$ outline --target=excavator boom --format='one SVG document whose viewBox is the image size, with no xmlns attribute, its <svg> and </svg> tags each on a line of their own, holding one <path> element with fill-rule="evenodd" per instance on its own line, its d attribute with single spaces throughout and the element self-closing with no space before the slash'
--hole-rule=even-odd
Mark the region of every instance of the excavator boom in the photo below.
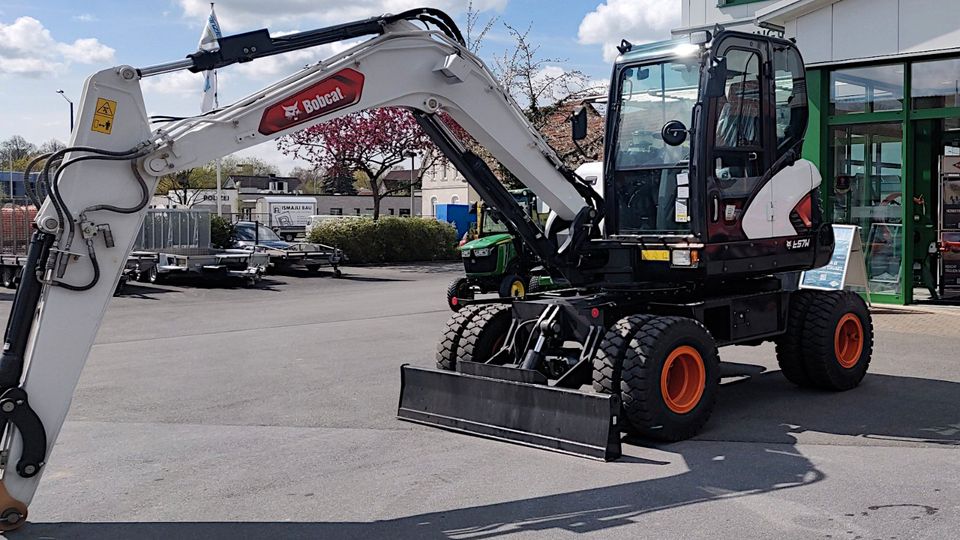
<svg viewBox="0 0 960 540">
<path fill-rule="evenodd" d="M 48 194 L 36 218 L 37 230 L 7 332 L 5 353 L 0 365 L 0 407 L 7 423 L 6 466 L 0 486 L 0 525 L 9 529 L 21 524 L 67 413 L 79 377 L 159 177 L 187 169 L 334 118 L 375 107 L 407 107 L 450 159 L 466 173 L 485 200 L 494 201 L 530 244 L 548 260 L 556 256 L 556 248 L 518 205 L 485 165 L 446 129 L 437 114 L 446 114 L 547 203 L 565 224 L 594 214 L 589 188 L 568 171 L 479 58 L 468 51 L 454 25 L 442 11 L 422 9 L 274 39 L 264 30 L 222 38 L 219 51 L 194 53 L 186 60 L 140 69 L 125 65 L 100 71 L 86 80 L 80 102 L 78 122 L 67 149 L 48 158 L 37 189 Z M 152 131 L 141 91 L 141 78 L 178 70 L 202 71 L 329 42 L 371 35 L 375 36 L 223 108 L 201 116 L 178 119 Z M 431 23 L 437 30 L 424 29 L 413 22 Z"/>
</svg>

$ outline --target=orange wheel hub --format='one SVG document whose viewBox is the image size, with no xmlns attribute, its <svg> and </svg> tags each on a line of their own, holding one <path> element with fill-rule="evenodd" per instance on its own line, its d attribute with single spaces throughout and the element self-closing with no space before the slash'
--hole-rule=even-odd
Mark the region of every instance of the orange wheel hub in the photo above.
<svg viewBox="0 0 960 540">
<path fill-rule="evenodd" d="M 660 382 L 661 392 L 665 403 L 672 412 L 679 414 L 686 414 L 695 408 L 701 399 L 705 386 L 706 376 L 704 363 L 701 355 L 696 349 L 690 346 L 680 346 L 673 350 L 667 358 L 662 369 Z"/>
<path fill-rule="evenodd" d="M 840 320 L 835 331 L 835 355 L 838 362 L 841 366 L 848 369 L 854 367 L 858 362 L 862 353 L 863 347 L 863 328 L 859 318 L 854 313 L 847 313 Z"/>
</svg>

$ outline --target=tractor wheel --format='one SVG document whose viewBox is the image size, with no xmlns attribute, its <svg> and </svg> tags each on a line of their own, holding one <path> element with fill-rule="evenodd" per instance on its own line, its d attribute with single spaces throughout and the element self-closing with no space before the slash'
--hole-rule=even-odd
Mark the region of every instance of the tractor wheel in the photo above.
<svg viewBox="0 0 960 540">
<path fill-rule="evenodd" d="M 690 318 L 670 316 L 650 318 L 642 325 L 631 340 L 623 359 L 620 387 L 624 413 L 630 425 L 642 435 L 664 441 L 679 441 L 696 435 L 708 420 L 716 401 L 720 381 L 719 358 L 715 341 L 702 324 Z"/>
<path fill-rule="evenodd" d="M 529 278 L 526 293 L 529 294 L 533 294 L 541 292 L 542 288 L 540 284 L 540 276 L 533 276 Z"/>
<path fill-rule="evenodd" d="M 474 293 L 470 286 L 470 282 L 468 278 L 464 277 L 460 277 L 453 280 L 449 285 L 447 291 L 447 295 L 448 307 L 453 311 L 459 311 L 463 306 L 460 300 L 470 300 L 474 298 Z"/>
<path fill-rule="evenodd" d="M 463 336 L 468 323 L 472 321 L 483 306 L 478 305 L 466 306 L 453 314 L 448 321 L 442 337 L 439 342 L 436 357 L 438 369 L 453 371 L 456 369 L 456 362 L 464 344 Z"/>
<path fill-rule="evenodd" d="M 805 346 L 803 340 L 803 330 L 811 305 L 816 295 L 814 291 L 799 290 L 791 294 L 786 332 L 776 340 L 776 355 L 782 373 L 787 380 L 800 387 L 811 387 L 813 384 L 806 370 L 802 353 Z"/>
<path fill-rule="evenodd" d="M 510 305 L 500 304 L 485 304 L 478 309 L 475 316 L 468 320 L 463 333 L 460 359 L 473 362 L 485 362 L 501 349 L 504 344 L 513 319 L 513 313 Z"/>
<path fill-rule="evenodd" d="M 858 294 L 848 291 L 816 292 L 809 308 L 802 334 L 804 347 L 802 353 L 806 372 L 815 388 L 836 391 L 848 390 L 857 386 L 866 374 L 872 356 L 873 338 L 872 320 L 866 304 Z"/>
<path fill-rule="evenodd" d="M 498 292 L 500 297 L 507 298 L 521 298 L 525 296 L 527 284 L 524 282 L 523 278 L 516 274 L 510 273 L 505 275 L 501 281 Z"/>
<path fill-rule="evenodd" d="M 619 394 L 620 390 L 621 371 L 624 357 L 632 339 L 640 329 L 653 316 L 649 315 L 635 315 L 622 318 L 609 330 L 605 334 L 599 344 L 593 360 L 593 388 L 595 392 L 609 394 Z"/>
</svg>

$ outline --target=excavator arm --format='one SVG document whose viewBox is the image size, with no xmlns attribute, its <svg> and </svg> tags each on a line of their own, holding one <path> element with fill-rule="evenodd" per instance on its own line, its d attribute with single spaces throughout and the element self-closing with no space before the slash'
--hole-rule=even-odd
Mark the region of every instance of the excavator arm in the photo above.
<svg viewBox="0 0 960 540">
<path fill-rule="evenodd" d="M 564 267 L 563 251 L 537 227 L 476 155 L 466 150 L 439 118 L 439 112 L 448 115 L 549 206 L 573 238 L 589 235 L 600 218 L 594 193 L 564 166 L 479 58 L 469 52 L 449 18 L 436 10 L 422 9 L 273 39 L 264 30 L 223 38 L 218 52 L 198 52 L 181 61 L 142 69 L 124 66 L 103 70 L 87 79 L 82 94 L 78 124 L 67 149 L 48 158 L 36 189 L 46 196 L 39 211 L 28 263 L 15 299 L 0 360 L 0 413 L 6 425 L 0 486 L 0 529 L 17 528 L 23 521 L 71 403 L 74 389 L 160 176 L 187 169 L 328 120 L 370 108 L 403 107 L 412 111 L 421 125 L 485 200 L 496 205 L 538 255 Z M 375 36 L 223 108 L 201 116 L 172 120 L 153 131 L 141 93 L 142 78 L 177 70 L 200 71 L 326 43 L 371 35 Z M 426 22 L 439 30 L 424 29 L 414 21 Z M 175 396 L 168 406 L 178 407 Z"/>
</svg>

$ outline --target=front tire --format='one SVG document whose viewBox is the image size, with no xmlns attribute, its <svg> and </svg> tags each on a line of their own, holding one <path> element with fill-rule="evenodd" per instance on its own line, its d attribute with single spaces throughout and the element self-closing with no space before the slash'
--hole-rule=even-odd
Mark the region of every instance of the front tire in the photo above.
<svg viewBox="0 0 960 540">
<path fill-rule="evenodd" d="M 448 306 L 452 311 L 459 311 L 463 306 L 460 300 L 470 300 L 474 298 L 474 294 L 471 288 L 468 278 L 464 277 L 460 277 L 453 280 L 448 286 L 446 295 Z"/>
<path fill-rule="evenodd" d="M 620 387 L 624 413 L 630 425 L 641 435 L 663 441 L 679 441 L 695 436 L 707 422 L 715 405 L 720 381 L 719 358 L 715 341 L 702 324 L 690 318 L 669 316 L 652 318 L 646 321 L 632 338 L 623 358 Z"/>
<path fill-rule="evenodd" d="M 474 316 L 467 321 L 462 336 L 462 343 L 460 359 L 466 361 L 482 363 L 492 358 L 504 346 L 513 318 L 513 313 L 510 305 L 502 304 L 487 304 L 478 307 Z"/>
</svg>

